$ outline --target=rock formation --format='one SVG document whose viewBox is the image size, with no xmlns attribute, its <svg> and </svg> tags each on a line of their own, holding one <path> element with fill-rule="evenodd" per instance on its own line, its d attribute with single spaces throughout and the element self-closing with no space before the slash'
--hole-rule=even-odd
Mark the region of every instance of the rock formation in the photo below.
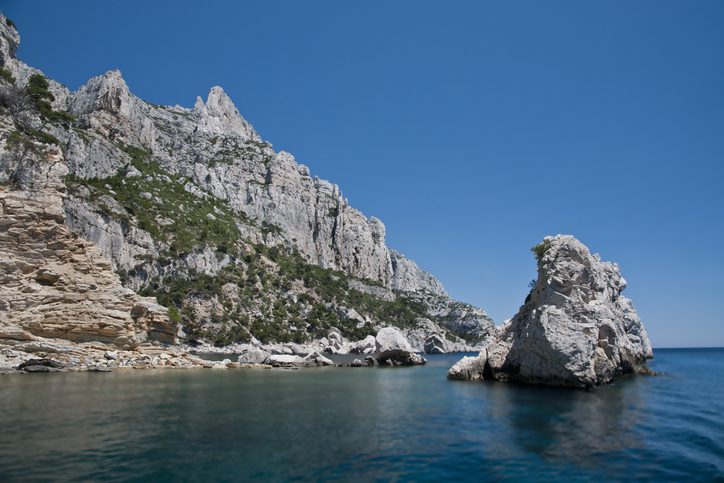
<svg viewBox="0 0 724 483">
<path fill-rule="evenodd" d="M 107 350 L 120 350 L 129 358 L 166 351 L 176 355 L 168 357 L 176 365 L 195 365 L 198 361 L 184 357 L 166 346 L 175 343 L 179 325 L 169 319 L 167 309 L 156 303 L 155 299 L 139 296 L 134 291 L 122 286 L 110 263 L 93 244 L 81 238 L 65 225 L 62 202 L 64 187 L 62 180 L 67 171 L 59 146 L 28 142 L 24 147 L 27 161 L 32 156 L 34 168 L 12 184 L 0 185 L 0 330 L 0 371 L 16 366 L 27 372 L 49 371 L 67 367 L 96 368 L 100 365 L 107 366 Z M 53 358 L 34 359 L 32 364 L 26 362 L 31 353 Z M 16 146 L 3 145 L 12 152 L 1 152 L 0 156 L 12 156 Z M 0 133 L 7 138 L 10 134 L 0 126 Z"/>
<path fill-rule="evenodd" d="M 533 249 L 538 257 L 538 279 L 519 312 L 507 323 L 477 357 L 465 357 L 449 370 L 449 377 L 453 379 L 483 379 L 510 380 L 530 383 L 576 387 L 588 387 L 606 383 L 623 374 L 645 371 L 646 360 L 654 355 L 645 329 L 630 300 L 620 295 L 627 285 L 616 264 L 602 261 L 598 255 L 592 255 L 586 246 L 570 235 L 548 237 Z"/>
<path fill-rule="evenodd" d="M 424 365 L 426 360 L 414 352 L 407 340 L 398 329 L 387 327 L 380 330 L 376 337 L 376 355 L 378 364 L 383 365 L 397 366 Z"/>
<path fill-rule="evenodd" d="M 117 69 L 93 78 L 74 93 L 16 58 L 20 36 L 4 16 L 0 18 L 0 179 L 10 211 L 21 196 L 38 202 L 27 209 L 41 209 L 51 195 L 55 237 L 76 237 L 73 245 L 88 252 L 93 264 L 81 286 L 67 276 L 63 252 L 52 266 L 38 266 L 33 283 L 48 292 L 62 289 L 66 299 L 88 300 L 111 312 L 133 300 L 132 323 L 122 317 L 112 324 L 100 316 L 104 334 L 85 338 L 106 343 L 128 339 L 127 347 L 150 340 L 219 346 L 259 340 L 266 345 L 285 343 L 315 351 L 371 353 L 369 337 L 385 325 L 405 326 L 414 350 L 422 351 L 425 340 L 434 332 L 448 341 L 446 351 L 480 347 L 494 329 L 490 318 L 480 309 L 451 299 L 436 278 L 386 245 L 384 223 L 351 207 L 336 185 L 315 177 L 289 153 L 275 151 L 241 115 L 222 88 L 213 86 L 205 101 L 197 99 L 194 108 L 154 105 L 135 97 Z M 54 152 L 53 195 L 35 182 L 49 175 L 38 152 Z M 80 340 L 85 330 L 59 318 L 53 333 Z M 10 258 L 21 259 L 20 246 L 5 242 L 0 248 Z M 121 288 L 106 280 L 113 270 L 120 278 Z M 18 228 L 32 226 L 19 211 Z M 2 287 L 0 297 L 17 297 L 9 288 Z M 121 306 L 114 300 L 122 292 L 127 299 Z M 97 289 L 83 291 L 86 284 Z"/>
</svg>

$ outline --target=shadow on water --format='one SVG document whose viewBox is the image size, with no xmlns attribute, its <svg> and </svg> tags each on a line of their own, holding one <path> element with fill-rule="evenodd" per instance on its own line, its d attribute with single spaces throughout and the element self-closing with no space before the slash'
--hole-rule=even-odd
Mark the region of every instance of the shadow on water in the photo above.
<svg viewBox="0 0 724 483">
<path fill-rule="evenodd" d="M 560 460 L 581 465 L 597 464 L 597 454 L 616 452 L 642 447 L 643 443 L 635 430 L 645 413 L 645 398 L 641 395 L 642 388 L 640 382 L 631 378 L 625 378 L 614 385 L 590 391 L 525 386 L 520 384 L 490 383 L 489 388 L 489 415 L 509 428 L 512 441 L 524 451 L 533 453 L 546 460 Z"/>
</svg>

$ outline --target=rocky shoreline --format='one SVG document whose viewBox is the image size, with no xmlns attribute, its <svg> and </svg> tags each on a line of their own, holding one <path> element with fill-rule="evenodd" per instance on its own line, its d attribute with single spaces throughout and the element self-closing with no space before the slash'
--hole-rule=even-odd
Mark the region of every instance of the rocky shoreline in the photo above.
<svg viewBox="0 0 724 483">
<path fill-rule="evenodd" d="M 384 223 L 351 207 L 337 186 L 314 176 L 289 153 L 275 151 L 242 116 L 221 87 L 212 87 L 205 102 L 199 99 L 193 108 L 153 105 L 135 96 L 118 71 L 108 71 L 73 92 L 16 57 L 20 36 L 13 23 L 0 14 L 0 352 L 15 363 L 24 351 L 38 360 L 62 353 L 52 347 L 66 347 L 70 355 L 61 363 L 80 368 L 120 365 L 103 359 L 106 351 L 130 351 L 123 366 L 167 365 L 154 357 L 163 352 L 178 366 L 196 366 L 192 352 L 206 346 L 210 351 L 240 352 L 240 340 L 265 349 L 272 355 L 293 355 L 357 353 L 364 357 L 374 351 L 375 333 L 386 326 L 398 327 L 414 351 L 431 353 L 478 350 L 495 328 L 484 310 L 450 298 L 440 282 L 409 259 L 386 245 Z"/>
<path fill-rule="evenodd" d="M 37 341 L 31 346 L 19 346 L 13 349 L 0 348 L 0 374 L 7 374 L 76 371 L 107 372 L 119 369 L 209 368 L 213 369 L 250 368 L 291 368 L 337 366 L 358 367 L 423 365 L 427 361 L 414 351 L 400 331 L 392 328 L 383 328 L 374 339 L 371 347 L 367 347 L 361 352 L 355 352 L 361 356 L 346 364 L 336 364 L 312 346 L 258 345 L 235 345 L 232 353 L 229 346 L 222 349 L 226 352 L 213 351 L 211 347 L 152 346 L 140 347 L 135 350 L 114 350 L 95 344 L 71 344 L 54 341 Z M 236 361 L 227 358 L 219 361 L 205 359 L 198 354 L 236 354 Z"/>
<path fill-rule="evenodd" d="M 193 108 L 154 105 L 134 96 L 118 71 L 109 71 L 72 91 L 16 58 L 20 37 L 12 22 L 0 15 L 0 372 L 104 371 L 131 368 L 317 367 L 334 364 L 327 355 L 355 354 L 354 367 L 419 365 L 427 362 L 419 353 L 480 352 L 476 357 L 463 359 L 448 372 L 451 379 L 511 381 L 577 387 L 604 384 L 625 373 L 646 373 L 646 360 L 653 356 L 647 334 L 631 302 L 620 294 L 627 285 L 615 264 L 602 261 L 571 235 L 550 236 L 534 248 L 538 261 L 538 278 L 516 316 L 498 328 L 482 309 L 452 299 L 435 277 L 386 244 L 384 223 L 351 207 L 336 185 L 318 178 L 286 152 L 276 152 L 241 115 L 222 88 L 213 86 L 205 102 L 199 98 Z M 198 356 L 202 353 L 239 354 L 236 360 L 209 361 Z"/>
</svg>

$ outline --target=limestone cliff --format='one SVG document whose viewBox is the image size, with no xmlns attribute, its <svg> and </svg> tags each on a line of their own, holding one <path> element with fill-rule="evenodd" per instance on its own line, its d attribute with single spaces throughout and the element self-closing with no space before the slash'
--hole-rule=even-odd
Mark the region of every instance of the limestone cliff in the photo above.
<svg viewBox="0 0 724 483">
<path fill-rule="evenodd" d="M 0 117 L 7 128 L 3 134 L 5 146 L 44 143 L 58 147 L 68 194 L 62 198 L 65 226 L 94 244 L 110 262 L 126 288 L 157 299 L 182 326 L 186 341 L 225 344 L 258 338 L 266 342 L 307 341 L 324 338 L 332 327 L 339 327 L 345 337 L 361 339 L 386 325 L 396 325 L 423 342 L 432 334 L 456 349 L 483 342 L 494 328 L 483 310 L 450 299 L 439 281 L 415 263 L 386 246 L 384 223 L 351 207 L 336 185 L 313 176 L 287 152 L 276 152 L 241 115 L 223 89 L 213 86 L 205 101 L 198 98 L 193 108 L 152 105 L 133 95 L 118 70 L 91 79 L 74 93 L 16 58 L 20 35 L 0 16 Z M 0 185 L 25 184 L 40 174 L 25 151 L 16 150 L 1 159 Z"/>
<path fill-rule="evenodd" d="M 167 309 L 157 304 L 155 299 L 140 296 L 130 289 L 123 287 L 109 260 L 91 243 L 83 239 L 66 226 L 62 202 L 65 189 L 62 178 L 68 172 L 59 146 L 28 139 L 20 139 L 9 131 L 10 125 L 4 121 L 0 126 L 0 133 L 4 141 L 0 146 L 0 180 L 5 180 L 0 186 L 0 317 L 0 371 L 26 360 L 29 354 L 49 356 L 60 366 L 88 367 L 97 365 L 106 351 L 123 351 L 140 356 L 177 342 L 178 324 L 169 320 Z M 21 167 L 32 174 L 8 180 L 8 176 Z M 21 157 L 26 166 L 18 166 L 17 161 Z"/>
</svg>

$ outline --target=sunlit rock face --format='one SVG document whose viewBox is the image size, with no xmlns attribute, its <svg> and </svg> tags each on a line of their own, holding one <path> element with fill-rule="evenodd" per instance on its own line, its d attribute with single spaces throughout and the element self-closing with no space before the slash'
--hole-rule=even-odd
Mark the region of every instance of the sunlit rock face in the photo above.
<svg viewBox="0 0 724 483">
<path fill-rule="evenodd" d="M 66 171 L 56 178 L 63 217 L 62 225 L 96 247 L 127 289 L 159 297 L 185 329 L 195 330 L 181 333 L 209 342 L 221 333 L 229 335 L 214 343 L 240 342 L 265 332 L 265 343 L 293 340 L 310 342 L 323 338 L 331 325 L 344 328 L 349 344 L 390 324 L 405 328 L 416 349 L 421 351 L 427 337 L 437 336 L 430 350 L 478 350 L 494 328 L 484 310 L 451 299 L 440 282 L 409 259 L 387 246 L 385 225 L 351 206 L 336 184 L 315 177 L 288 152 L 274 150 L 241 114 L 223 88 L 213 86 L 204 101 L 198 97 L 193 107 L 153 105 L 134 95 L 118 69 L 95 77 L 73 92 L 15 57 L 20 38 L 12 23 L 0 14 L 0 185 L 25 184 L 47 175 L 44 165 L 28 154 L 27 145 L 42 152 L 50 145 L 61 156 L 56 163 Z M 44 112 L 26 95 L 29 85 L 40 78 Z M 327 279 L 307 267 L 303 270 L 280 261 L 281 251 L 287 259 L 326 269 Z M 302 280 L 304 271 L 317 274 L 315 281 Z M 217 286 L 201 278 L 225 281 Z M 270 249 L 279 249 L 276 257 L 270 257 Z M 22 188 L 32 194 L 35 188 Z"/>
<path fill-rule="evenodd" d="M 570 235 L 557 235 L 546 239 L 535 248 L 538 258 L 538 279 L 520 310 L 501 330 L 476 358 L 466 358 L 450 369 L 449 376 L 454 379 L 485 379 L 512 380 L 530 383 L 579 387 L 586 387 L 607 383 L 619 375 L 644 371 L 646 360 L 653 357 L 652 348 L 645 329 L 630 300 L 620 295 L 627 285 L 616 264 L 602 261 L 598 255 L 592 255 L 586 246 Z"/>
<path fill-rule="evenodd" d="M 38 144 L 31 176 L 25 176 L 11 184 L 0 184 L 0 321 L 0 348 L 7 346 L 23 351 L 34 352 L 56 340 L 96 344 L 95 348 L 106 346 L 129 350 L 150 343 L 172 344 L 176 341 L 177 325 L 169 320 L 166 308 L 158 305 L 154 299 L 140 296 L 122 285 L 111 264 L 93 244 L 81 238 L 65 225 L 62 201 L 64 194 L 63 176 L 68 173 L 58 146 L 49 147 Z M 13 165 L 8 160 L 14 153 L 2 152 L 2 178 Z"/>
</svg>

